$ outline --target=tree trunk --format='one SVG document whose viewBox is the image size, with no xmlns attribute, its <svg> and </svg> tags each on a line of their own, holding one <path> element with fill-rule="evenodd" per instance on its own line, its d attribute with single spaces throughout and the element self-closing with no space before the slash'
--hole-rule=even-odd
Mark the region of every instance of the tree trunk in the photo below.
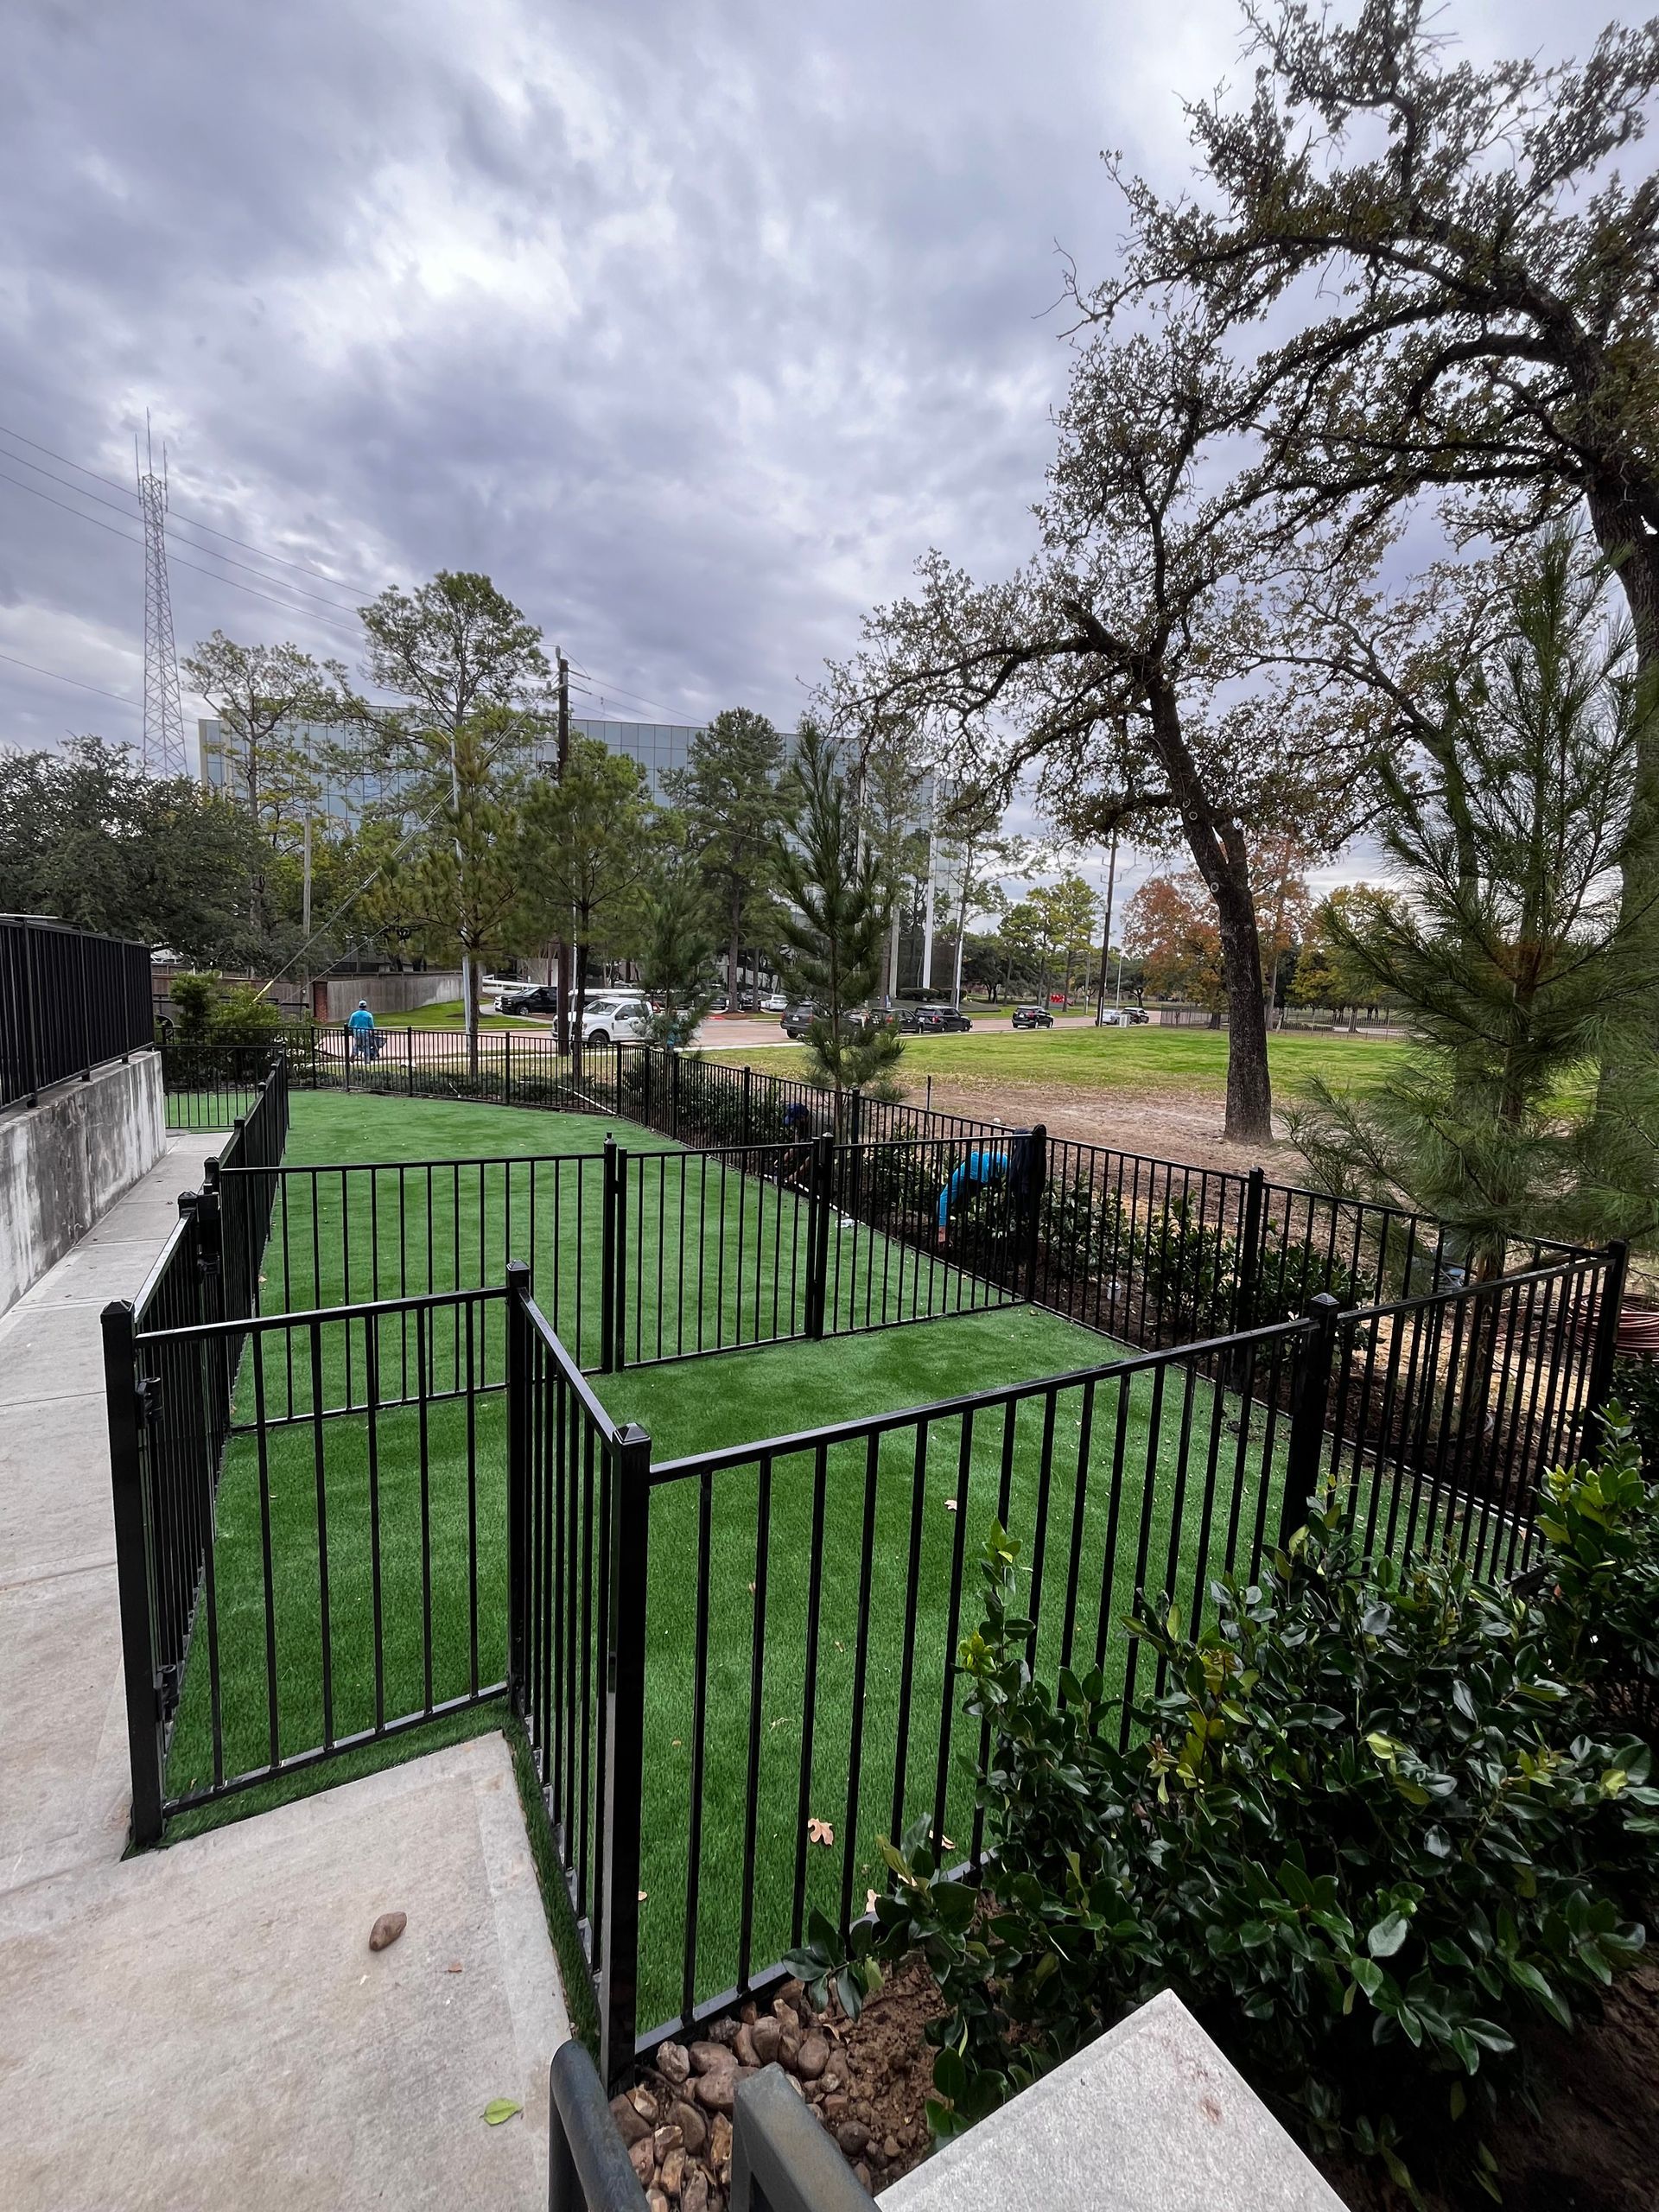
<svg viewBox="0 0 1659 2212">
<path fill-rule="evenodd" d="M 1229 1025 L 1229 1040 L 1224 1136 L 1230 1141 L 1256 1144 L 1272 1141 L 1271 1094 L 1262 982 L 1262 957 L 1244 837 L 1236 823 L 1217 819 L 1181 733 L 1178 703 L 1169 685 L 1155 687 L 1150 702 L 1153 739 L 1181 813 L 1187 842 L 1216 906 Z"/>
<path fill-rule="evenodd" d="M 734 1013 L 741 1009 L 741 995 L 739 977 L 740 940 L 741 921 L 742 887 L 734 876 L 733 880 L 730 907 L 727 1002 L 729 1009 Z"/>
<path fill-rule="evenodd" d="M 461 954 L 463 998 L 463 1017 L 466 1038 L 469 1080 L 476 1086 L 479 1075 L 479 1009 L 474 957 L 470 950 L 463 947 Z"/>
</svg>

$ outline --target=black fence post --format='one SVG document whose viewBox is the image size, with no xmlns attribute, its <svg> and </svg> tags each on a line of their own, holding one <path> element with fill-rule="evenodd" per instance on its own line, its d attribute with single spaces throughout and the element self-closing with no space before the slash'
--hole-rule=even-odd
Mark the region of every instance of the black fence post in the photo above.
<svg viewBox="0 0 1659 2212">
<path fill-rule="evenodd" d="M 1025 1292 L 1027 1302 L 1034 1302 L 1041 1247 L 1040 1231 L 1043 1200 L 1047 1181 L 1047 1134 L 1046 1125 L 1039 1123 L 1029 1131 L 1028 1167 L 1025 1198 L 1026 1218 L 1023 1225 Z"/>
<path fill-rule="evenodd" d="M 816 1141 L 811 1169 L 805 1330 L 809 1339 L 821 1339 L 825 1333 L 830 1224 L 836 1174 L 836 1136 L 826 1130 Z"/>
<path fill-rule="evenodd" d="M 1298 1341 L 1292 1384 L 1291 1414 L 1278 1539 L 1281 1548 L 1287 1548 L 1294 1531 L 1305 1523 L 1307 1503 L 1318 1485 L 1338 1320 L 1341 1312 L 1340 1300 L 1326 1291 L 1311 1299 L 1304 1319 L 1310 1325 Z"/>
<path fill-rule="evenodd" d="M 1263 1230 L 1266 1179 L 1263 1169 L 1259 1165 L 1250 1169 L 1246 1178 L 1243 1225 L 1241 1230 L 1233 1328 L 1242 1331 L 1253 1327 L 1259 1282 Z"/>
<path fill-rule="evenodd" d="M 1593 1441 L 1593 1425 L 1611 1396 L 1618 1333 L 1627 1272 L 1629 1247 L 1625 1241 L 1615 1239 L 1609 1243 L 1597 1317 L 1590 1376 L 1586 1395 L 1582 1447 L 1588 1448 Z"/>
<path fill-rule="evenodd" d="M 626 1364 L 626 1332 L 628 1277 L 628 1198 L 627 1180 L 628 1153 L 626 1147 L 617 1147 L 614 1155 L 613 1250 L 612 1269 L 614 1314 L 612 1335 L 612 1365 L 618 1371 Z"/>
<path fill-rule="evenodd" d="M 669 1134 L 675 1141 L 679 1141 L 681 1111 L 680 1100 L 681 1081 L 681 1063 L 679 1052 L 671 1045 L 667 1049 L 669 1090 Z"/>
<path fill-rule="evenodd" d="M 617 1282 L 616 1249 L 617 1198 L 616 1147 L 613 1139 L 607 1135 L 602 1150 L 601 1329 L 601 1372 L 610 1373 L 614 1370 Z"/>
<path fill-rule="evenodd" d="M 530 1593 L 527 1537 L 531 1444 L 531 1326 L 528 1312 L 531 1274 L 526 1262 L 509 1261 L 506 1269 L 506 1388 L 508 1525 L 508 1654 L 507 1688 L 510 1709 L 522 1719 L 524 1703 L 524 1656 Z"/>
<path fill-rule="evenodd" d="M 608 2091 L 619 2090 L 633 2064 L 637 2020 L 639 1884 L 642 1827 L 647 1574 L 649 1563 L 651 1439 L 645 1430 L 630 1423 L 619 1434 L 614 1462 L 616 1484 L 610 1562 L 609 1646 L 607 1656 L 607 1732 L 603 1818 L 604 1921 L 600 1989 L 601 2075 Z"/>
<path fill-rule="evenodd" d="M 156 1843 L 162 1836 L 163 1795 L 162 1688 L 156 1667 L 148 1529 L 144 1495 L 142 1427 L 147 1407 L 135 1345 L 134 1312 L 130 1301 L 112 1301 L 101 1314 L 126 1713 L 132 1789 L 130 1833 L 136 1847 Z"/>
<path fill-rule="evenodd" d="M 741 1093 L 741 1142 L 747 1148 L 752 1141 L 752 1110 L 753 1067 L 746 1064 L 742 1070 Z"/>
</svg>

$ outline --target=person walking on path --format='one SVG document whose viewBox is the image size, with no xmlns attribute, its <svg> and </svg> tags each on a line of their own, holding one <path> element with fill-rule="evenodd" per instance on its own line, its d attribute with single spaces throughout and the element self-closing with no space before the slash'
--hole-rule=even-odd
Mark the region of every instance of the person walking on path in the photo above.
<svg viewBox="0 0 1659 2212">
<path fill-rule="evenodd" d="M 348 1026 L 353 1033 L 353 1057 L 372 1062 L 378 1057 L 378 1041 L 375 1033 L 374 1020 L 365 1001 L 360 1001 L 356 1010 L 349 1016 Z"/>
</svg>

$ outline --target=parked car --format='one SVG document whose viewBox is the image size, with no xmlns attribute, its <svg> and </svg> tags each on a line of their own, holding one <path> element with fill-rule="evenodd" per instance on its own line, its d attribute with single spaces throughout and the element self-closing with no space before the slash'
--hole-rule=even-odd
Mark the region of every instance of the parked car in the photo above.
<svg viewBox="0 0 1659 2212">
<path fill-rule="evenodd" d="M 557 987 L 553 985 L 523 986 L 514 990 L 505 990 L 497 995 L 494 1010 L 503 1014 L 556 1016 L 558 1007 Z"/>
<path fill-rule="evenodd" d="M 936 1034 L 971 1031 L 972 1020 L 957 1008 L 947 1006 L 925 1005 L 904 1007 L 897 1016 L 898 1027 L 906 1032 L 919 1034 Z"/>
<path fill-rule="evenodd" d="M 785 995 L 781 992 L 774 992 L 763 998 L 760 1003 L 760 1011 L 766 1013 L 782 1014 L 786 1011 L 789 1002 Z"/>
<path fill-rule="evenodd" d="M 786 1006 L 779 1024 L 792 1041 L 798 1041 L 812 1021 L 819 1018 L 823 1010 L 811 1001 L 798 1001 Z M 887 1017 L 874 1014 L 869 1009 L 861 1008 L 843 1010 L 841 1019 L 842 1028 L 849 1034 L 856 1034 L 868 1030 Z"/>
<path fill-rule="evenodd" d="M 1125 1027 L 1147 1024 L 1149 1017 L 1144 1009 L 1132 1006 L 1118 1006 L 1103 1009 L 1096 1017 L 1096 1026 L 1115 1027 Z"/>
<path fill-rule="evenodd" d="M 614 1041 L 636 1041 L 646 1036 L 651 1018 L 650 1006 L 642 994 L 607 994 L 588 1000 L 583 1014 L 582 1039 L 584 1045 L 604 1046 Z"/>
<path fill-rule="evenodd" d="M 1016 1029 L 1032 1029 L 1053 1027 L 1053 1016 L 1046 1007 L 1036 1005 L 1015 1006 L 1011 1014 L 1012 1027 Z"/>
</svg>

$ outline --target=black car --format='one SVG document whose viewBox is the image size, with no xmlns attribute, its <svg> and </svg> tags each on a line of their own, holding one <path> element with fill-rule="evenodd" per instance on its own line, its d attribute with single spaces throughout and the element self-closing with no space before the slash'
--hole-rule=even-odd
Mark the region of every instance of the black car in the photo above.
<svg viewBox="0 0 1659 2212">
<path fill-rule="evenodd" d="M 1011 1013 L 1012 1027 L 1016 1029 L 1032 1029 L 1053 1027 L 1053 1016 L 1046 1007 L 1034 1005 L 1015 1007 Z"/>
<path fill-rule="evenodd" d="M 898 1016 L 898 1027 L 907 1032 L 918 1034 L 938 1034 L 970 1031 L 973 1026 L 969 1018 L 956 1007 L 930 1005 L 906 1007 Z"/>
<path fill-rule="evenodd" d="M 497 996 L 496 1006 L 498 1012 L 512 1015 L 533 1015 L 556 1016 L 558 1003 L 556 986 L 543 985 L 512 994 L 503 993 Z"/>
</svg>

